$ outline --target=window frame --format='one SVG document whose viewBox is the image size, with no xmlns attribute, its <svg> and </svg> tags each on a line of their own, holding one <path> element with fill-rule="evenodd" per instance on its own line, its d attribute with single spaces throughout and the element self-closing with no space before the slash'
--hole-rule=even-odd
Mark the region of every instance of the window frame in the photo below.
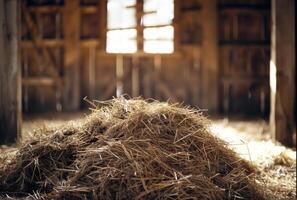
<svg viewBox="0 0 297 200">
<path fill-rule="evenodd" d="M 144 12 L 144 0 L 136 0 L 136 4 L 134 5 L 129 6 L 126 8 L 135 8 L 135 12 L 136 26 L 121 28 L 108 28 L 108 12 L 107 5 L 109 0 L 106 0 L 106 21 L 105 42 L 105 52 L 109 54 L 133 54 L 137 53 L 150 54 L 163 54 L 168 55 L 173 54 L 175 53 L 177 48 L 176 47 L 176 27 L 175 23 L 176 19 L 176 0 L 173 0 L 173 18 L 170 23 L 166 24 L 150 25 L 143 25 L 142 22 L 143 16 L 147 14 L 156 13 L 156 11 L 150 11 Z M 136 30 L 136 51 L 132 53 L 130 52 L 108 52 L 107 49 L 107 35 L 108 31 L 119 30 L 130 30 L 128 29 L 132 29 Z M 172 39 L 145 39 L 144 36 L 144 29 L 151 28 L 161 28 L 164 27 L 172 27 L 173 30 Z M 148 52 L 144 51 L 144 45 L 145 41 L 170 41 L 172 45 L 172 51 L 170 52 Z"/>
</svg>

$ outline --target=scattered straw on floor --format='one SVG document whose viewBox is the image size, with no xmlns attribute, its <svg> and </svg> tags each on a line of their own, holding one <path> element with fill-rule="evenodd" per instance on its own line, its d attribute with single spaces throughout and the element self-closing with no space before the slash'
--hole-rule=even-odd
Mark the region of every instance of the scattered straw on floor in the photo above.
<svg viewBox="0 0 297 200">
<path fill-rule="evenodd" d="M 11 160 L 0 166 L 0 194 L 4 197 L 42 199 L 258 199 L 271 199 L 260 184 L 256 183 L 255 176 L 257 169 L 246 161 L 237 156 L 232 150 L 228 148 L 227 144 L 210 133 L 207 120 L 199 111 L 180 106 L 157 102 L 147 102 L 140 99 L 128 100 L 121 98 L 105 102 L 97 103 L 92 113 L 79 123 L 62 128 L 50 130 L 42 130 L 48 133 L 41 133 L 39 139 L 32 140 L 23 145 Z"/>
</svg>

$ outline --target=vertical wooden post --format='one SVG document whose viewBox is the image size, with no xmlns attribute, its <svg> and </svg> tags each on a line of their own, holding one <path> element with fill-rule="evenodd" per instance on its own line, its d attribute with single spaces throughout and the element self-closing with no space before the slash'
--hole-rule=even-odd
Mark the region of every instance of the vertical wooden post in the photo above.
<svg viewBox="0 0 297 200">
<path fill-rule="evenodd" d="M 137 51 L 142 52 L 143 50 L 143 42 L 144 44 L 143 35 L 143 29 L 144 29 L 142 25 L 141 26 L 141 21 L 143 14 L 143 0 L 137 0 L 136 3 L 136 11 L 137 33 Z"/>
<path fill-rule="evenodd" d="M 161 70 L 162 66 L 162 56 L 160 54 L 156 54 L 155 56 L 154 54 L 154 98 L 158 100 L 162 100 L 159 98 L 161 98 L 160 91 L 159 91 L 161 78 L 160 75 Z"/>
<path fill-rule="evenodd" d="M 285 145 L 289 146 L 293 146 L 293 133 L 296 132 L 296 126 L 295 122 L 296 114 L 295 74 L 296 70 L 295 53 L 295 0 L 272 0 L 272 36 L 270 70 L 271 103 L 271 107 L 270 122 L 272 131 L 275 139 Z"/>
<path fill-rule="evenodd" d="M 19 18 L 18 14 L 20 10 L 18 6 L 18 0 L 13 0 L 7 1 L 1 0 L 0 3 L 0 144 L 8 144 L 16 142 L 21 133 L 21 80 L 19 62 L 19 54 L 18 41 L 19 37 L 18 32 Z"/>
<path fill-rule="evenodd" d="M 66 110 L 75 110 L 79 109 L 80 103 L 80 43 L 80 0 L 65 0 L 65 4 L 63 20 L 64 38 L 64 66 L 65 74 L 63 105 Z"/>
<path fill-rule="evenodd" d="M 91 46 L 90 48 L 89 46 L 89 62 L 88 60 L 89 68 L 89 74 L 88 79 L 89 77 L 89 98 L 91 98 L 93 100 L 95 97 L 95 89 L 96 67 L 96 47 Z"/>
<path fill-rule="evenodd" d="M 124 86 L 123 85 L 124 66 L 124 59 L 123 54 L 117 54 L 116 57 L 116 97 L 120 97 L 123 93 Z"/>
<path fill-rule="evenodd" d="M 143 31 L 144 29 L 141 23 L 141 20 L 143 16 L 143 0 L 137 0 L 136 3 L 136 18 L 137 28 L 136 26 L 137 34 L 137 51 L 139 52 L 143 52 L 144 39 L 143 38 Z M 139 70 L 140 64 L 139 59 L 140 59 L 137 55 L 133 55 L 135 56 L 132 56 L 132 96 L 135 97 L 139 95 Z"/>
<path fill-rule="evenodd" d="M 107 0 L 99 0 L 99 10 L 100 24 L 98 28 L 99 28 L 99 38 L 100 36 L 99 43 L 99 47 L 100 49 L 105 51 L 106 47 L 106 41 L 107 23 Z"/>
<path fill-rule="evenodd" d="M 181 5 L 180 0 L 174 0 L 174 18 L 173 22 L 174 30 L 174 47 L 175 51 L 179 51 L 180 49 L 180 30 L 181 32 L 180 28 L 179 23 L 180 25 L 180 17 L 181 11 L 180 13 Z"/>
<path fill-rule="evenodd" d="M 202 40 L 202 73 L 202 104 L 201 106 L 206 109 L 210 112 L 216 112 L 218 109 L 218 33 L 217 29 L 218 25 L 217 20 L 217 0 L 213 0 L 209 1 L 201 1 L 202 5 L 202 15 L 204 20 L 202 20 L 203 39 Z"/>
<path fill-rule="evenodd" d="M 139 94 L 139 69 L 140 65 L 139 58 L 138 56 L 133 56 L 132 59 L 132 95 L 133 97 L 137 97 Z"/>
</svg>

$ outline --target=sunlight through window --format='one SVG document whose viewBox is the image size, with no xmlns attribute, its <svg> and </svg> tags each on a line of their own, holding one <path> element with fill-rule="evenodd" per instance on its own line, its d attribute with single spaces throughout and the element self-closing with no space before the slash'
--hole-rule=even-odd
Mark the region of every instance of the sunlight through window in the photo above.
<svg viewBox="0 0 297 200">
<path fill-rule="evenodd" d="M 107 9 L 107 26 L 108 30 L 107 32 L 106 51 L 109 53 L 133 53 L 137 51 L 137 44 L 136 39 L 137 35 L 136 26 L 136 10 L 135 8 L 136 0 L 108 0 Z"/>
<path fill-rule="evenodd" d="M 108 11 L 107 22 L 107 34 L 106 51 L 109 53 L 133 53 L 137 52 L 137 31 L 140 26 L 143 26 L 143 38 L 138 38 L 138 40 L 143 40 L 143 50 L 147 53 L 172 53 L 174 50 L 174 29 L 172 25 L 174 14 L 174 0 L 144 0 L 143 5 L 143 13 L 136 13 L 136 0 L 108 0 L 107 11 Z M 142 15 L 140 24 L 137 24 L 136 17 L 138 15 Z"/>
<path fill-rule="evenodd" d="M 143 34 L 144 40 L 144 52 L 151 53 L 172 53 L 174 50 L 174 41 L 173 43 L 174 35 L 174 29 L 172 23 L 174 16 L 174 0 L 144 0 L 144 5 L 143 9 L 144 11 L 143 22 L 144 30 Z"/>
</svg>

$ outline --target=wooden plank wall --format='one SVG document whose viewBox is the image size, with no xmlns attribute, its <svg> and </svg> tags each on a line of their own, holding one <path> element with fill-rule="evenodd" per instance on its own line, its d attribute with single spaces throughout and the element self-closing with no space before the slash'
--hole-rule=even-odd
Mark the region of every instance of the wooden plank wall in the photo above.
<svg viewBox="0 0 297 200">
<path fill-rule="evenodd" d="M 268 116 L 270 104 L 269 75 L 270 43 L 270 0 L 220 0 L 218 5 L 219 11 L 219 43 L 220 55 L 219 59 L 220 77 L 220 95 L 222 98 L 220 102 L 222 110 L 225 114 L 239 113 L 256 115 L 264 117 Z"/>
<path fill-rule="evenodd" d="M 65 110 L 78 110 L 80 107 L 80 73 L 80 48 L 79 44 L 80 40 L 80 20 L 81 16 L 80 11 L 80 0 L 65 0 L 65 3 L 63 17 L 63 22 L 64 44 L 64 56 L 63 54 L 64 62 L 64 69 L 65 81 L 63 95 L 63 106 Z"/>
<path fill-rule="evenodd" d="M 226 3 L 225 1 L 214 1 L 190 0 L 185 1 L 175 0 L 175 16 L 173 24 L 175 31 L 174 41 L 175 47 L 175 52 L 169 55 L 147 54 L 140 52 L 133 54 L 125 54 L 121 56 L 106 53 L 105 49 L 106 31 L 106 6 L 107 0 L 80 0 L 80 32 L 79 65 L 80 99 L 86 96 L 92 99 L 105 100 L 115 96 L 117 92 L 116 87 L 122 85 L 122 92 L 130 96 L 136 96 L 140 95 L 146 98 L 155 98 L 161 100 L 168 100 L 177 101 L 207 109 L 213 113 L 223 109 L 223 104 L 219 104 L 225 99 L 220 93 L 227 77 L 224 70 L 231 68 L 222 64 L 228 62 L 222 58 L 232 46 L 219 45 L 218 40 L 222 41 L 221 29 L 226 10 L 221 10 L 220 5 Z M 38 45 L 49 50 L 56 64 L 55 67 L 64 83 L 67 76 L 65 62 L 65 34 L 61 27 L 67 28 L 68 24 L 63 25 L 63 11 L 66 4 L 63 0 L 50 1 L 42 0 L 27 0 L 27 8 L 42 33 L 42 39 Z M 59 106 L 59 93 L 56 86 L 48 84 L 41 86 L 23 86 L 26 92 L 23 96 L 24 105 L 28 111 L 52 110 Z M 255 113 L 260 114 L 261 101 L 256 100 L 259 96 L 253 97 L 254 93 L 258 92 L 262 99 L 264 93 L 264 101 L 269 100 L 269 88 L 262 87 L 258 89 L 258 82 L 254 83 L 247 86 L 243 85 L 232 90 L 228 103 L 234 106 L 228 110 L 236 112 L 240 110 L 244 113 L 249 111 L 250 107 L 240 106 L 247 104 L 252 105 L 251 99 L 255 99 Z M 264 51 L 261 44 L 259 53 L 255 50 L 251 50 L 254 54 L 250 56 L 250 77 L 258 80 L 258 69 L 265 75 L 266 57 L 269 53 L 269 44 L 264 44 L 268 46 L 268 51 Z M 32 55 L 28 55 L 26 59 L 23 54 L 23 69 L 30 76 L 45 72 L 35 63 Z M 35 48 L 32 43 L 32 34 L 24 27 L 22 44 L 24 54 L 28 53 L 27 49 Z M 256 85 L 252 97 L 246 102 L 245 98 L 250 93 L 253 84 Z M 239 44 L 233 51 L 244 48 L 250 49 L 251 45 Z M 245 66 L 232 63 L 239 72 L 244 71 Z M 80 100 L 80 107 L 82 108 L 88 106 Z M 256 30 L 258 26 L 256 18 L 256 24 L 251 24 Z M 264 25 L 269 27 L 269 23 L 263 20 Z M 60 93 L 65 93 L 65 87 Z M 233 75 L 238 73 L 234 70 Z M 240 98 L 242 93 L 244 98 Z"/>
</svg>

